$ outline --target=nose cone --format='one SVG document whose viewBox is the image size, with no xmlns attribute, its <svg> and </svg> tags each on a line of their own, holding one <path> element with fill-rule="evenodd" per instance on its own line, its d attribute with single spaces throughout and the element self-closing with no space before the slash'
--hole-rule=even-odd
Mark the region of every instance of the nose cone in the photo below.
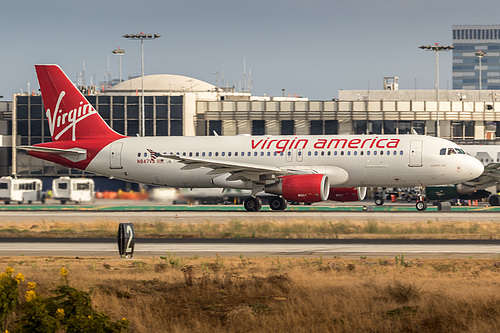
<svg viewBox="0 0 500 333">
<path fill-rule="evenodd" d="M 484 169 L 484 167 L 482 163 L 477 159 L 473 157 L 470 157 L 469 167 L 469 171 L 470 179 L 473 179 L 478 177 L 483 173 Z"/>
</svg>

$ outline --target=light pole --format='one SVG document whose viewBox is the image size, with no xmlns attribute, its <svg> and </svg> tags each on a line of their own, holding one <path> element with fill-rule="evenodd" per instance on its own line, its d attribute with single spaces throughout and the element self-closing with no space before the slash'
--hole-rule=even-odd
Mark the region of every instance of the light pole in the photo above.
<svg viewBox="0 0 500 333">
<path fill-rule="evenodd" d="M 140 125 L 141 123 L 140 132 L 140 136 L 145 136 L 145 116 L 144 93 L 144 48 L 143 44 L 144 40 L 153 40 L 162 36 L 155 34 L 145 34 L 143 31 L 138 34 L 130 34 L 132 35 L 127 34 L 122 36 L 122 37 L 133 40 L 141 40 L 141 108 Z"/>
<path fill-rule="evenodd" d="M 439 109 L 439 51 L 446 51 L 454 49 L 454 46 L 442 46 L 437 43 L 434 45 L 423 45 L 418 48 L 428 51 L 435 51 L 435 86 L 437 106 L 436 123 L 436 136 L 440 138 Z"/>
<path fill-rule="evenodd" d="M 123 82 L 122 81 L 122 62 L 121 58 L 122 56 L 125 52 L 125 50 L 120 48 L 110 51 L 113 53 L 119 56 L 119 83 Z"/>
<path fill-rule="evenodd" d="M 480 50 L 474 53 L 479 59 L 479 99 L 481 99 L 482 83 L 482 57 L 486 55 L 486 53 Z"/>
</svg>

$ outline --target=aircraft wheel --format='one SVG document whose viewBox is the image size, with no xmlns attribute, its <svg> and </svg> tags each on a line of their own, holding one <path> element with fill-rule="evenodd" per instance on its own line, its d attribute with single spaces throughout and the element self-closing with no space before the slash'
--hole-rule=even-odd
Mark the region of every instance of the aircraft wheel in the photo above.
<svg viewBox="0 0 500 333">
<path fill-rule="evenodd" d="M 60 200 L 60 202 L 63 206 L 64 205 L 66 204 L 66 200 Z"/>
<path fill-rule="evenodd" d="M 256 212 L 260 210 L 262 206 L 262 202 L 260 198 L 252 196 L 247 198 L 246 198 L 244 202 L 244 206 L 246 210 L 252 212 Z"/>
<path fill-rule="evenodd" d="M 23 204 L 23 201 L 18 201 L 19 206 L 20 205 Z"/>
<path fill-rule="evenodd" d="M 419 211 L 425 211 L 427 207 L 427 203 L 424 201 L 419 200 L 419 201 L 416 202 L 416 209 Z"/>
<path fill-rule="evenodd" d="M 269 205 L 272 210 L 280 211 L 284 211 L 287 207 L 287 203 L 285 199 L 281 197 L 275 197 L 270 200 Z"/>
<path fill-rule="evenodd" d="M 498 195 L 493 195 L 491 196 L 490 196 L 488 201 L 491 206 L 500 206 L 500 196 Z"/>
<path fill-rule="evenodd" d="M 4 200 L 4 202 L 7 206 L 8 205 L 10 204 L 10 200 Z"/>
<path fill-rule="evenodd" d="M 378 206 L 379 206 L 383 205 L 384 201 L 382 198 L 375 198 L 374 203 Z"/>
</svg>

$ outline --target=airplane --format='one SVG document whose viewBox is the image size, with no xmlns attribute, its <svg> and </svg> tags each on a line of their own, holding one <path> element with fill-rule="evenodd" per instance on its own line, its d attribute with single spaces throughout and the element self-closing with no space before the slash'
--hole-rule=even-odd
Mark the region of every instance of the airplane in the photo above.
<svg viewBox="0 0 500 333">
<path fill-rule="evenodd" d="M 400 187 L 457 184 L 479 176 L 483 171 L 483 165 L 476 159 L 468 155 L 457 145 L 445 139 L 416 135 L 318 135 L 256 136 L 251 135 L 195 137 L 129 137 L 119 134 L 109 127 L 94 108 L 57 65 L 35 65 L 40 88 L 53 141 L 19 148 L 27 150 L 29 155 L 68 167 L 127 181 L 161 186 L 191 188 L 207 188 L 212 187 L 251 190 L 251 195 L 243 201 L 246 211 L 259 211 L 263 203 L 258 194 L 274 194 L 268 203 L 272 210 L 285 210 L 289 201 L 310 203 L 328 200 L 343 201 L 357 201 L 365 198 L 367 187 L 386 186 Z M 416 204 L 417 210 L 422 211 L 428 207 L 422 194 Z M 457 154 L 449 155 L 439 155 L 442 149 L 453 149 Z"/>
<path fill-rule="evenodd" d="M 477 158 L 484 166 L 484 172 L 478 177 L 468 181 L 454 185 L 440 186 L 430 186 L 425 189 L 426 195 L 428 200 L 441 201 L 446 201 L 454 199 L 469 200 L 476 200 L 486 198 L 491 206 L 500 206 L 500 195 L 498 195 L 500 188 L 500 146 L 496 145 L 461 145 L 466 153 Z"/>
</svg>

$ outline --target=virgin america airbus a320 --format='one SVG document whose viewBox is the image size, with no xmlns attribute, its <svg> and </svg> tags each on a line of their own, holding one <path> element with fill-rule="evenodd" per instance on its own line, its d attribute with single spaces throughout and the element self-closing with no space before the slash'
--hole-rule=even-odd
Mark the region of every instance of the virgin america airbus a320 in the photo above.
<svg viewBox="0 0 500 333">
<path fill-rule="evenodd" d="M 269 201 L 272 210 L 286 210 L 287 201 L 311 203 L 327 200 L 344 201 L 364 200 L 367 187 L 424 187 L 428 185 L 456 184 L 478 177 L 483 171 L 483 164 L 475 158 L 468 155 L 457 145 L 444 139 L 417 135 L 337 135 L 313 136 L 305 135 L 283 136 L 251 136 L 247 135 L 198 137 L 128 137 L 117 133 L 108 126 L 98 113 L 57 65 L 37 65 L 35 66 L 53 142 L 21 147 L 32 156 L 57 163 L 64 166 L 128 181 L 170 187 L 203 188 L 213 187 L 251 190 L 251 195 L 243 202 L 247 211 L 259 211 L 263 205 L 259 195 L 272 195 Z M 420 196 L 416 204 L 417 210 L 425 210 L 427 206 L 424 197 Z M 440 155 L 443 148 L 454 150 L 455 154 Z"/>
</svg>

